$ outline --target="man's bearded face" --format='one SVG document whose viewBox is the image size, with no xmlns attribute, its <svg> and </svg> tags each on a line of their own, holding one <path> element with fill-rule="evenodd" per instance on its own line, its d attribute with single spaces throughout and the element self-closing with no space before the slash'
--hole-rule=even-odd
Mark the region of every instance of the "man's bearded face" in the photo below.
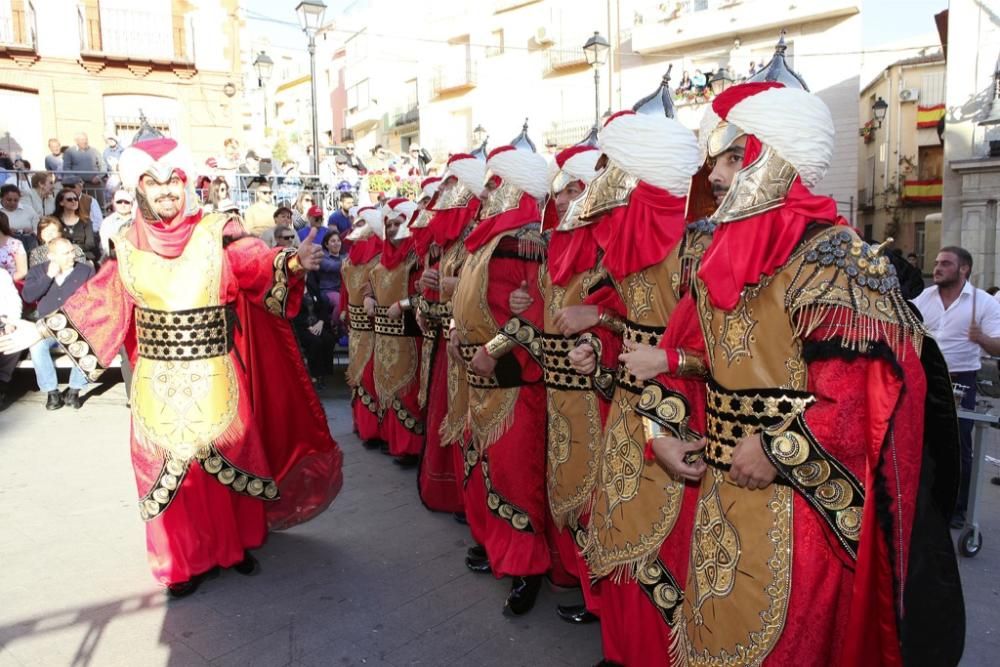
<svg viewBox="0 0 1000 667">
<path fill-rule="evenodd" d="M 555 195 L 555 203 L 557 214 L 560 220 L 564 217 L 571 203 L 583 193 L 584 187 L 581 181 L 576 180 L 569 183 L 565 188 Z"/>
<path fill-rule="evenodd" d="M 969 269 L 963 265 L 960 265 L 958 256 L 951 252 L 940 252 L 935 259 L 933 274 L 933 281 L 936 286 L 948 288 L 957 285 L 964 281 L 968 276 Z"/>
<path fill-rule="evenodd" d="M 385 221 L 385 229 L 386 239 L 390 241 L 393 245 L 397 245 L 400 242 L 394 238 L 401 225 L 403 220 L 402 216 L 396 216 Z"/>
<path fill-rule="evenodd" d="M 708 177 L 712 187 L 712 192 L 717 205 L 721 204 L 731 185 L 736 175 L 743 167 L 746 139 L 748 138 L 744 135 L 735 140 L 728 149 L 713 159 L 712 171 Z"/>
<path fill-rule="evenodd" d="M 167 182 L 160 182 L 150 175 L 144 175 L 140 181 L 140 186 L 153 212 L 162 220 L 169 221 L 176 217 L 184 208 L 185 187 L 182 179 L 175 172 Z"/>
</svg>

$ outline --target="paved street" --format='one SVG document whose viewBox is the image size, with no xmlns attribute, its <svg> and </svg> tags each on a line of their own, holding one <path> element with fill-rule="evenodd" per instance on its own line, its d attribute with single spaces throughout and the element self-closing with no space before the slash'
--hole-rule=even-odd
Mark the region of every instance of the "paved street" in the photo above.
<svg viewBox="0 0 1000 667">
<path fill-rule="evenodd" d="M 249 580 L 229 572 L 207 583 L 194 597 L 168 603 L 149 575 L 127 448 L 128 419 L 121 383 L 89 399 L 82 411 L 44 412 L 40 395 L 30 392 L 0 416 L 0 645 L 0 667 L 23 665 L 359 665 L 396 667 L 406 665 L 544 666 L 589 665 L 601 658 L 597 626 L 573 628 L 555 618 L 554 604 L 574 601 L 577 594 L 544 592 L 532 614 L 512 622 L 499 614 L 507 584 L 467 572 L 461 559 L 470 542 L 465 528 L 448 517 L 428 513 L 418 501 L 413 471 L 400 471 L 380 454 L 363 450 L 351 432 L 344 387 L 325 392 L 332 431 L 345 452 L 345 487 L 331 510 L 311 523 L 271 537 L 259 554 L 263 572 Z M 1000 511 L 1000 486 L 984 488 L 985 544 L 978 557 L 961 562 L 970 619 L 965 665 L 993 665 L 1000 654 Z"/>
</svg>

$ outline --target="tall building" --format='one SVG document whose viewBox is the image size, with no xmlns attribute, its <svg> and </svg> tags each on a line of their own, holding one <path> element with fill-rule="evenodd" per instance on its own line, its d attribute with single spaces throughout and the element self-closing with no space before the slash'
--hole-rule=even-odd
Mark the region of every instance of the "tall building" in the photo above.
<svg viewBox="0 0 1000 667">
<path fill-rule="evenodd" d="M 944 136 L 944 186 L 941 226 L 942 244 L 961 245 L 971 252 L 974 260 L 973 279 L 976 285 L 984 288 L 1000 283 L 1000 259 L 997 252 L 997 237 L 1000 230 L 1000 211 L 997 206 L 1000 195 L 1000 23 L 997 19 L 997 3 L 978 0 L 952 0 L 947 11 L 936 17 L 946 56 L 946 108 Z"/>
<path fill-rule="evenodd" d="M 49 137 L 71 146 L 75 133 L 87 131 L 92 145 L 101 149 L 104 137 L 115 136 L 127 146 L 139 126 L 140 111 L 158 128 L 188 145 L 200 160 L 221 153 L 223 138 L 239 134 L 241 120 L 237 95 L 240 66 L 238 0 L 146 0 L 140 4 L 129 0 L 43 0 L 25 0 L 6 0 L 0 4 L 0 94 L 0 136 L 34 165 L 42 166 Z"/>
<path fill-rule="evenodd" d="M 926 222 L 928 216 L 941 212 L 942 191 L 943 147 L 937 126 L 945 113 L 945 60 L 939 49 L 932 49 L 932 53 L 900 60 L 888 66 L 860 91 L 858 112 L 863 121 L 856 136 L 858 148 L 858 227 L 866 238 L 879 241 L 891 236 L 904 254 L 915 253 L 922 268 L 929 272 L 941 243 L 940 223 Z M 885 115 L 880 122 L 876 115 L 876 110 Z"/>
</svg>

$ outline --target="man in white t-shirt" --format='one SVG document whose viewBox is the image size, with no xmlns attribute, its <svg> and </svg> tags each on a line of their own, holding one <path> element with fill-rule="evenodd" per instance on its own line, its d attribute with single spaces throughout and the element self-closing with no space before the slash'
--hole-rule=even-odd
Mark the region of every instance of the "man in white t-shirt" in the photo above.
<svg viewBox="0 0 1000 667">
<path fill-rule="evenodd" d="M 935 260 L 933 276 L 934 285 L 927 288 L 913 301 L 922 314 L 926 326 L 937 342 L 946 361 L 953 384 L 966 386 L 962 407 L 971 411 L 976 406 L 976 375 L 981 367 L 981 354 L 1000 355 L 1000 303 L 983 290 L 976 288 L 968 281 L 973 261 L 967 250 L 956 246 L 941 248 Z M 962 452 L 962 476 L 958 503 L 952 525 L 957 528 L 963 523 L 968 502 L 972 457 L 972 421 L 960 419 L 960 429 Z"/>
</svg>

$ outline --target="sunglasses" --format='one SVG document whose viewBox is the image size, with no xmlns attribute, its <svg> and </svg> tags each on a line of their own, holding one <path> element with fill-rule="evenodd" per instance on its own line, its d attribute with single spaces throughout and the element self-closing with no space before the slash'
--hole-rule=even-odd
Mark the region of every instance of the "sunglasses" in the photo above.
<svg viewBox="0 0 1000 667">
<path fill-rule="evenodd" d="M 272 191 L 268 190 L 257 190 L 258 194 L 263 195 L 268 195 L 272 194 Z"/>
<path fill-rule="evenodd" d="M 74 197 L 66 197 L 62 200 L 68 202 L 74 202 L 78 201 L 78 198 Z"/>
<path fill-rule="evenodd" d="M 287 241 L 294 240 L 295 237 L 290 235 L 283 235 L 278 237 L 279 240 L 285 240 Z"/>
<path fill-rule="evenodd" d="M 126 204 L 131 205 L 132 202 L 129 200 L 117 200 L 116 199 L 115 204 Z"/>
</svg>

